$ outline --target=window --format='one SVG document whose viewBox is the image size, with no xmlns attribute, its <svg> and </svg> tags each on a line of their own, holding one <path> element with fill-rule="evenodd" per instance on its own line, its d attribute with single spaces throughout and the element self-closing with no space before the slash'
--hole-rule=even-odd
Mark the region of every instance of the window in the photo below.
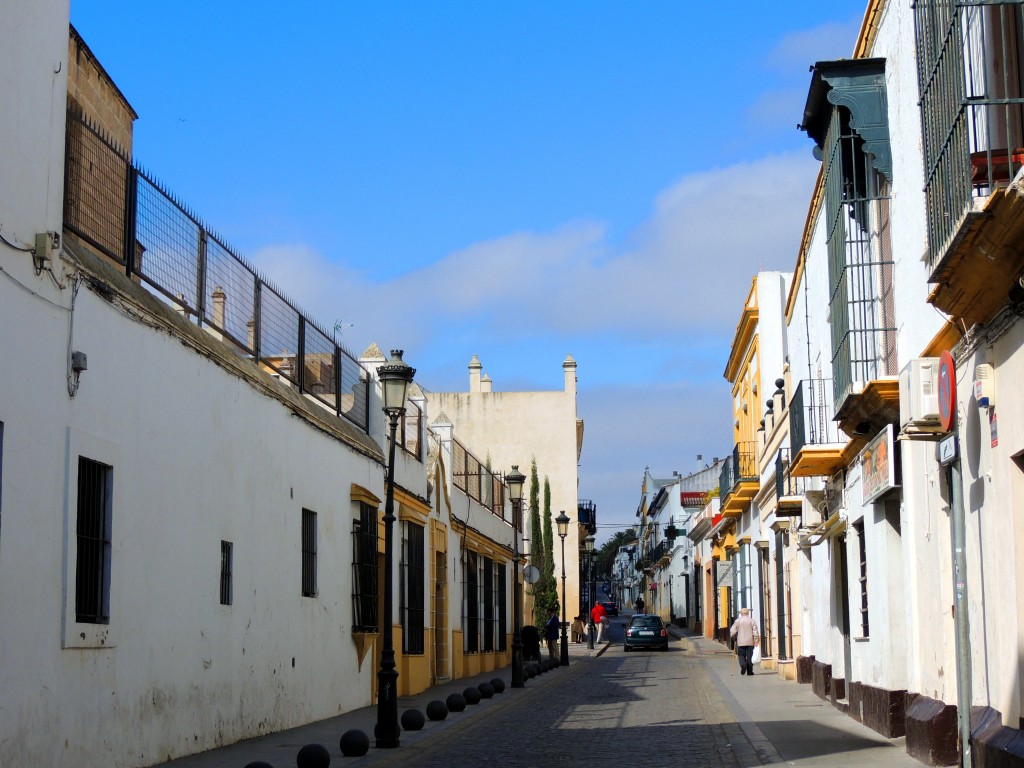
<svg viewBox="0 0 1024 768">
<path fill-rule="evenodd" d="M 495 565 L 497 591 L 496 598 L 498 621 L 498 651 L 503 652 L 507 650 L 508 617 L 507 616 L 507 593 L 506 576 L 507 570 L 504 563 L 500 563 Z"/>
<path fill-rule="evenodd" d="M 863 519 L 853 525 L 858 540 L 859 554 L 860 607 L 862 638 L 869 638 L 869 620 L 867 586 L 867 570 L 866 549 Z"/>
<path fill-rule="evenodd" d="M 221 547 L 220 578 L 220 605 L 231 605 L 233 601 L 232 562 L 233 552 L 233 546 L 232 542 L 221 540 Z"/>
<path fill-rule="evenodd" d="M 373 632 L 378 631 L 378 619 L 377 600 L 378 590 L 377 509 L 368 503 L 360 502 L 359 518 L 353 521 L 353 627 L 354 631 Z"/>
<path fill-rule="evenodd" d="M 490 558 L 483 557 L 483 577 L 482 592 L 484 613 L 483 618 L 484 633 L 482 650 L 490 652 L 495 651 L 496 622 L 494 596 L 494 564 Z"/>
<path fill-rule="evenodd" d="M 83 623 L 108 624 L 110 617 L 109 605 L 111 558 L 111 507 L 112 471 L 111 467 L 84 457 L 79 457 L 76 535 L 77 539 L 76 587 L 76 621 Z"/>
<path fill-rule="evenodd" d="M 478 555 L 474 551 L 464 550 L 463 585 L 463 616 L 464 652 L 475 653 L 479 651 L 479 592 Z"/>
<path fill-rule="evenodd" d="M 303 508 L 302 513 L 302 595 L 306 597 L 315 597 L 317 593 L 317 546 L 316 513 Z"/>
<path fill-rule="evenodd" d="M 402 562 L 400 590 L 400 611 L 402 628 L 403 654 L 424 654 L 424 585 L 425 581 L 424 538 L 424 527 L 407 521 L 402 523 Z"/>
</svg>

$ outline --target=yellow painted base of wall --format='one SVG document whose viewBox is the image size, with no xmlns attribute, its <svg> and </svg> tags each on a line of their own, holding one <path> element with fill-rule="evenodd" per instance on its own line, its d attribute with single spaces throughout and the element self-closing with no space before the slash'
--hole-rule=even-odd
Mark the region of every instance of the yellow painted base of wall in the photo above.
<svg viewBox="0 0 1024 768">
<path fill-rule="evenodd" d="M 777 662 L 775 672 L 786 681 L 796 681 L 796 666 L 795 661 L 791 660 Z"/>
<path fill-rule="evenodd" d="M 398 665 L 399 673 L 399 695 L 403 696 L 417 694 L 427 689 L 430 685 L 430 665 L 426 655 L 403 655 Z"/>
</svg>

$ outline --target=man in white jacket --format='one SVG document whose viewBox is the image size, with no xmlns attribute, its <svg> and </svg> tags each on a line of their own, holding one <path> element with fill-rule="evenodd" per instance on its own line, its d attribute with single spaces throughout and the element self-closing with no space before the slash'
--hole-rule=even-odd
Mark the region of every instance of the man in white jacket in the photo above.
<svg viewBox="0 0 1024 768">
<path fill-rule="evenodd" d="M 749 607 L 740 608 L 740 614 L 732 626 L 730 631 L 731 637 L 735 638 L 741 674 L 754 675 L 752 660 L 753 649 L 760 642 L 758 625 L 751 619 Z"/>
</svg>

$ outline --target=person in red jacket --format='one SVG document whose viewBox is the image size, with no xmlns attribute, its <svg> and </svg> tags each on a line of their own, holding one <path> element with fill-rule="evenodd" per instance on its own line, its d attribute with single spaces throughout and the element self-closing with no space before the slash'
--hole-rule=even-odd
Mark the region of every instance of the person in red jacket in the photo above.
<svg viewBox="0 0 1024 768">
<path fill-rule="evenodd" d="M 595 628 L 596 633 L 595 638 L 595 643 L 600 643 L 602 638 L 602 634 L 604 627 L 608 622 L 608 618 L 605 609 L 600 603 L 596 603 L 591 612 L 591 618 Z"/>
</svg>

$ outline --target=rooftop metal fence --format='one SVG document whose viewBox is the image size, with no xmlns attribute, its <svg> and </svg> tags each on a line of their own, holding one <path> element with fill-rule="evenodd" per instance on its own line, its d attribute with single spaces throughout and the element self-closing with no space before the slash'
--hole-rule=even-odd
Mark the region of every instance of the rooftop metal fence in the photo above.
<svg viewBox="0 0 1024 768">
<path fill-rule="evenodd" d="M 65 173 L 64 227 L 125 270 L 125 274 L 176 308 L 190 320 L 230 346 L 237 354 L 257 361 L 261 368 L 367 432 L 369 419 L 369 375 L 362 365 L 328 333 L 299 309 L 148 174 L 140 168 L 81 113 L 68 110 Z"/>
</svg>

